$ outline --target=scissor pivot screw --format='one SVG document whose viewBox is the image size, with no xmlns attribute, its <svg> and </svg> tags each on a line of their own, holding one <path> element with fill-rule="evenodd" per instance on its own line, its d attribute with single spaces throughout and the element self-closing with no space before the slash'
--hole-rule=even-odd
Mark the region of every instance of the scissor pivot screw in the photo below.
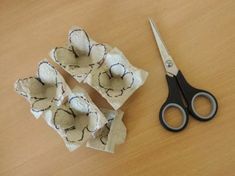
<svg viewBox="0 0 235 176">
<path fill-rule="evenodd" d="M 172 61 L 171 60 L 167 60 L 165 63 L 167 67 L 172 67 L 173 65 Z"/>
</svg>

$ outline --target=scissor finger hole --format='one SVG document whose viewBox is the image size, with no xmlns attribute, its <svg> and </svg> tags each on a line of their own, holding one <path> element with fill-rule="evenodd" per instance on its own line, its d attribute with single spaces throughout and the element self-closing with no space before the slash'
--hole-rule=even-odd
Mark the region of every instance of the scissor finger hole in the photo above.
<svg viewBox="0 0 235 176">
<path fill-rule="evenodd" d="M 187 117 L 184 109 L 180 106 L 178 104 L 170 103 L 165 106 L 162 112 L 162 120 L 164 124 L 165 125 L 170 129 L 176 131 L 180 130 L 181 129 L 186 125 L 187 121 Z"/>
<path fill-rule="evenodd" d="M 209 119 L 213 117 L 216 111 L 216 101 L 213 96 L 205 92 L 200 92 L 195 95 L 194 96 L 191 103 L 193 112 L 200 118 L 203 119 Z"/>
</svg>

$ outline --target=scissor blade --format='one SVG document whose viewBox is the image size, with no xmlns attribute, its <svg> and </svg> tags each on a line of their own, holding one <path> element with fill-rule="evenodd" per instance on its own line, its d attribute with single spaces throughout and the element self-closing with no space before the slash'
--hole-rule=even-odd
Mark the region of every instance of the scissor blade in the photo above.
<svg viewBox="0 0 235 176">
<path fill-rule="evenodd" d="M 166 47 L 161 37 L 158 29 L 155 23 L 149 18 L 150 26 L 151 24 L 152 31 L 154 35 L 155 40 L 158 46 L 163 63 L 167 73 L 169 73 L 171 75 L 177 75 L 178 71 L 178 69 L 175 64 Z"/>
<path fill-rule="evenodd" d="M 169 54 L 167 48 L 166 48 L 164 43 L 162 39 L 161 38 L 160 34 L 156 25 L 150 18 L 149 21 L 152 29 L 153 35 L 154 33 L 155 40 L 158 46 L 161 56 L 161 57 L 165 57 L 169 56 Z"/>
</svg>

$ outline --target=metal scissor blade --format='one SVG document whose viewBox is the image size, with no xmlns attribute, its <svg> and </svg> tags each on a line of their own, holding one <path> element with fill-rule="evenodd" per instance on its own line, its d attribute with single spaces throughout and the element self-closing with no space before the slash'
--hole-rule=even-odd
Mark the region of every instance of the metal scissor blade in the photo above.
<svg viewBox="0 0 235 176">
<path fill-rule="evenodd" d="M 159 49 L 162 60 L 167 73 L 168 73 L 172 76 L 173 75 L 177 75 L 178 71 L 178 69 L 175 64 L 166 47 L 161 37 L 157 27 L 155 23 L 149 18 L 149 20 L 152 30 L 153 33 L 157 44 Z"/>
</svg>

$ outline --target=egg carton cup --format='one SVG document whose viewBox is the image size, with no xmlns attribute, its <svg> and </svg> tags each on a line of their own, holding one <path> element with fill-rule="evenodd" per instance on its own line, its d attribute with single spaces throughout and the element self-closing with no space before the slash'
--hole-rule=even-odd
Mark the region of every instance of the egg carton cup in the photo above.
<svg viewBox="0 0 235 176">
<path fill-rule="evenodd" d="M 98 43 L 89 37 L 89 36 L 85 30 L 79 27 L 74 27 L 69 31 L 68 38 L 68 47 L 57 47 L 53 49 L 50 53 L 50 57 L 66 71 L 74 77 L 79 83 L 84 81 L 91 72 L 102 64 L 106 55 L 110 48 L 107 44 Z"/>
<path fill-rule="evenodd" d="M 44 118 L 49 126 L 53 128 L 62 138 L 67 148 L 71 151 L 75 150 L 90 139 L 95 137 L 97 132 L 108 122 L 103 114 L 93 102 L 87 93 L 81 88 L 75 87 L 68 97 L 68 101 L 64 104 L 58 107 L 55 106 L 46 112 Z"/>
<path fill-rule="evenodd" d="M 148 74 L 146 71 L 137 68 L 130 64 L 128 60 L 120 50 L 116 48 L 114 48 L 108 52 L 102 66 L 98 68 L 88 75 L 86 81 L 84 82 L 88 84 L 101 94 L 115 110 L 119 109 L 132 94 L 141 86 L 142 86 L 147 78 Z"/>
<path fill-rule="evenodd" d="M 30 104 L 30 109 L 35 118 L 39 118 L 45 111 L 49 110 L 52 106 L 56 105 L 58 106 L 62 104 L 64 100 L 64 99 L 69 93 L 71 91 L 67 84 L 59 72 L 46 60 L 42 60 L 38 65 L 38 68 L 37 73 L 35 77 L 30 77 L 22 79 L 17 80 L 14 85 L 16 92 L 26 98 L 26 99 Z"/>
</svg>

